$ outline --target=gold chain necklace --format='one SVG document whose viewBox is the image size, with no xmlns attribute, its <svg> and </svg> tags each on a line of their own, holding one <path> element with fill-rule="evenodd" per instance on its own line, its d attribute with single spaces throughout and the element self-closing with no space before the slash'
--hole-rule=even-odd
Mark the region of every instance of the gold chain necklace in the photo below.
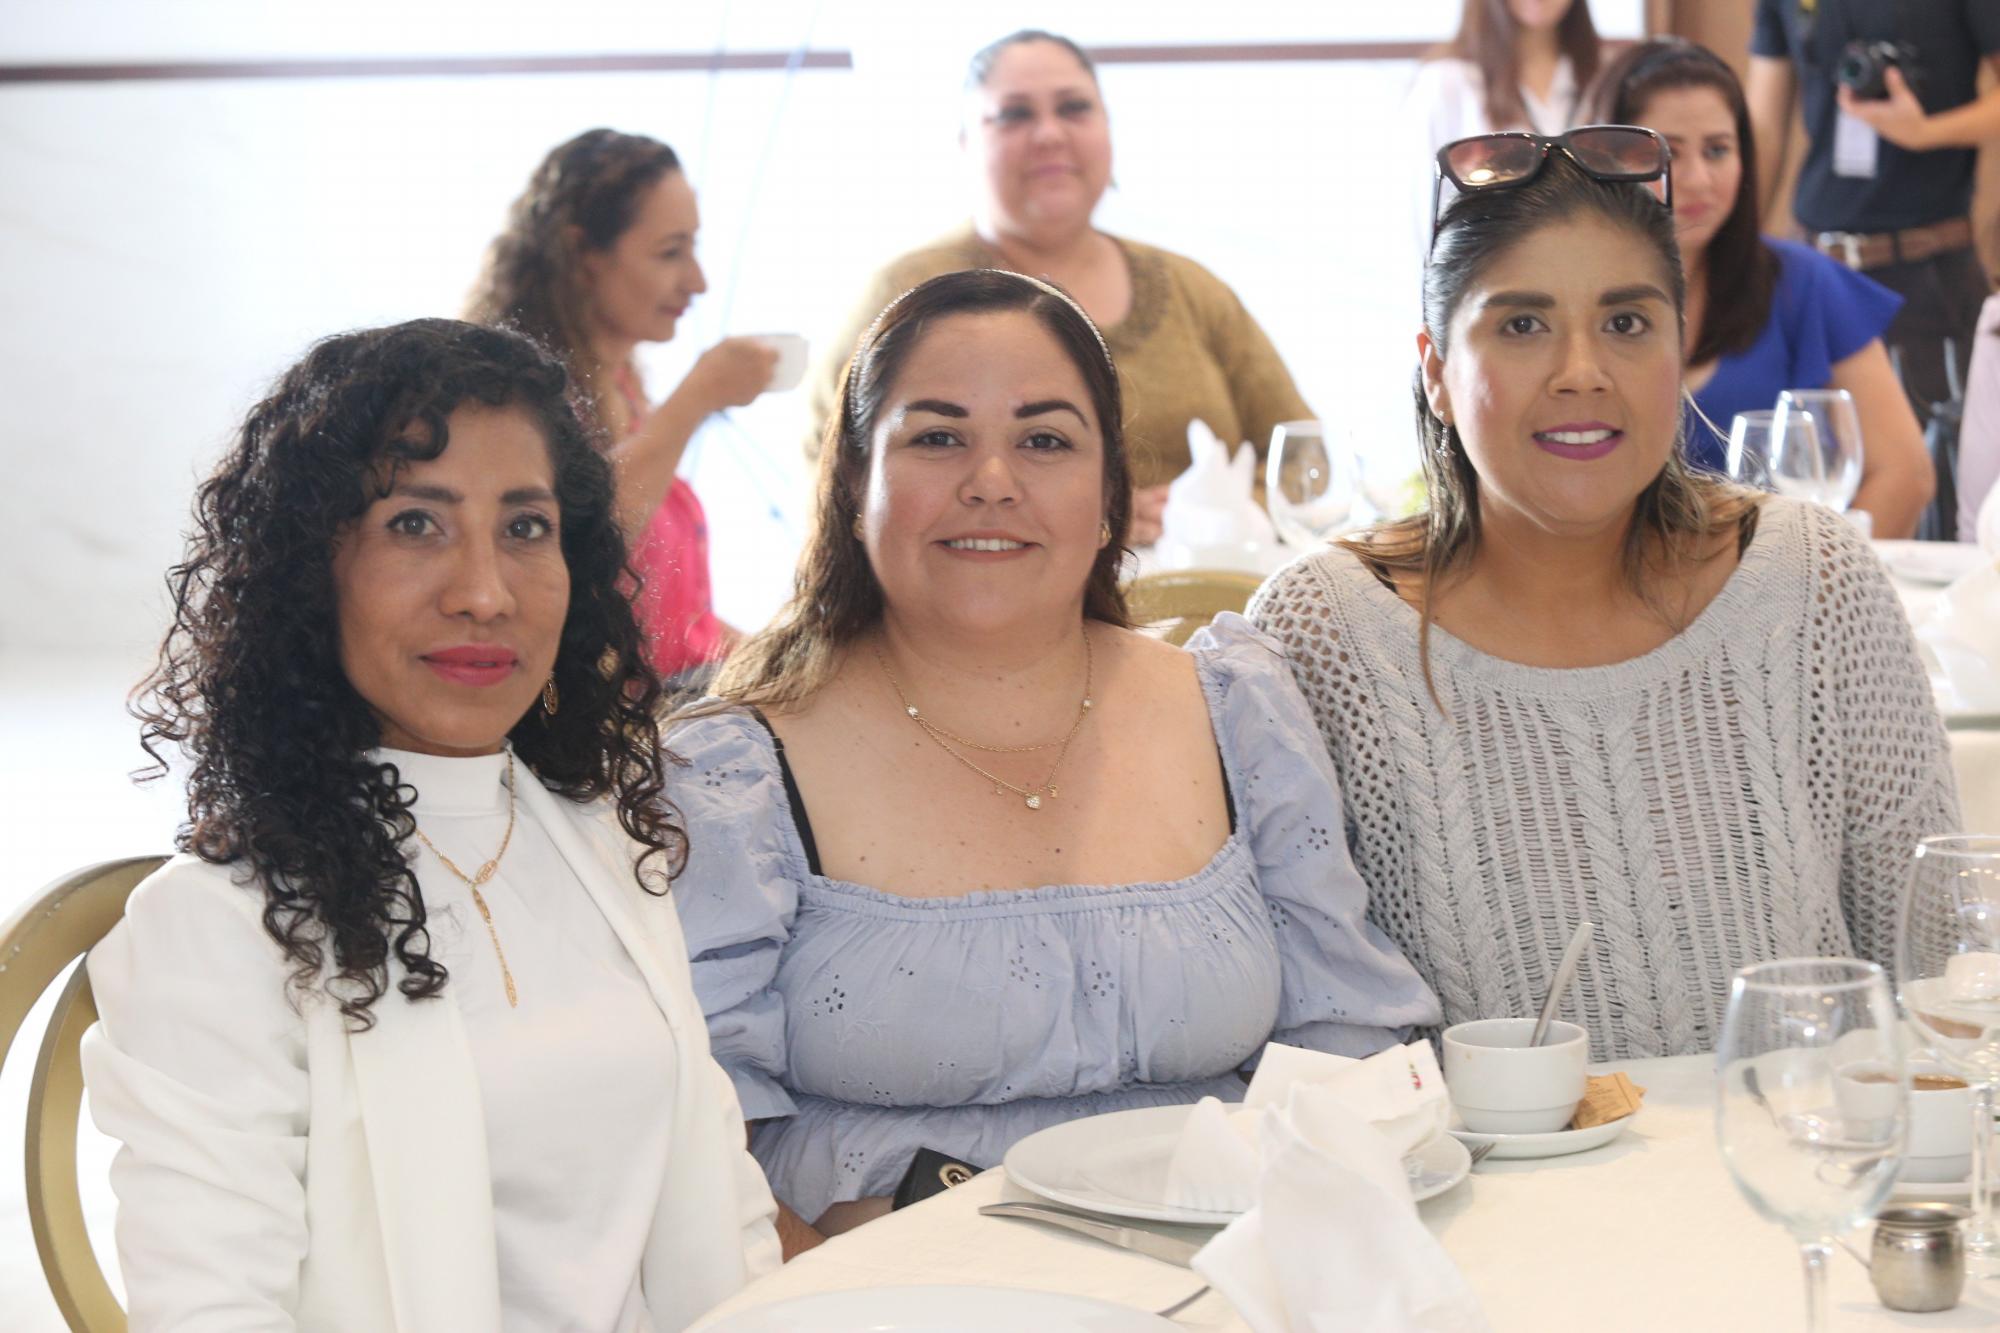
<svg viewBox="0 0 2000 1333">
<path fill-rule="evenodd" d="M 468 886 L 475 905 L 485 925 L 496 952 L 502 973 L 504 988 L 510 1007 L 518 1006 L 517 990 L 495 927 L 490 910 L 479 889 L 495 872 L 510 843 L 516 817 L 514 760 L 510 747 L 507 751 L 506 785 L 508 792 L 508 820 L 501 844 L 493 856 L 482 865 L 474 875 L 469 876 L 439 850 L 412 820 L 416 835 L 443 866 Z"/>
<path fill-rule="evenodd" d="M 1060 741 L 1015 747 L 990 746 L 961 737 L 930 721 L 909 699 L 878 645 L 874 650 L 877 661 L 903 706 L 905 714 L 921 728 L 929 739 L 959 763 L 993 785 L 996 796 L 1011 792 L 1021 797 L 1029 810 L 1040 810 L 1044 799 L 1055 800 L 1060 793 L 1055 781 L 1075 737 L 1094 706 L 1091 691 L 1094 672 L 1094 657 L 1087 630 L 1084 636 L 1086 667 L 1084 691 L 1076 717 Z M 990 772 L 953 748 L 953 743 L 992 753 L 1027 753 L 1054 747 L 1058 750 L 1054 763 L 1042 782 L 1033 786 L 1020 786 Z"/>
</svg>

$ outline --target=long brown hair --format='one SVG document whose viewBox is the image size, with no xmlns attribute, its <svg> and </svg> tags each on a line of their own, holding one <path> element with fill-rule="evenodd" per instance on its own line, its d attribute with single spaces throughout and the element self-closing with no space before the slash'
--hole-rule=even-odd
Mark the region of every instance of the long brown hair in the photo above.
<svg viewBox="0 0 2000 1333">
<path fill-rule="evenodd" d="M 1641 124 L 1644 107 L 1660 92 L 1683 88 L 1707 88 L 1718 92 L 1732 113 L 1742 176 L 1730 212 L 1709 243 L 1706 266 L 1707 292 L 1728 294 L 1726 300 L 1707 300 L 1688 362 L 1700 366 L 1725 354 L 1744 351 L 1756 342 L 1768 321 L 1778 276 L 1778 260 L 1759 234 L 1755 145 L 1746 98 L 1737 76 L 1719 56 L 1694 42 L 1671 37 L 1652 39 L 1632 46 L 1609 65 L 1588 97 L 1586 118 L 1597 123 Z"/>
<path fill-rule="evenodd" d="M 505 228 L 491 243 L 464 314 L 468 321 L 519 328 L 561 355 L 601 424 L 616 419 L 605 411 L 616 367 L 599 365 L 588 336 L 586 300 L 579 276 L 582 254 L 609 249 L 634 222 L 644 193 L 681 164 L 672 148 L 652 138 L 599 128 L 578 135 L 553 149 L 537 167 L 524 191 L 510 207 Z"/>
<path fill-rule="evenodd" d="M 1441 219 L 1423 280 L 1423 327 L 1440 359 L 1448 356 L 1450 320 L 1482 274 L 1496 259 L 1539 229 L 1595 214 L 1648 242 L 1657 254 L 1679 318 L 1685 307 L 1685 287 L 1672 216 L 1642 185 L 1596 182 L 1559 153 L 1551 153 L 1538 178 L 1520 187 L 1467 193 L 1454 199 Z M 1415 584 L 1419 589 L 1420 659 L 1433 702 L 1444 710 L 1432 675 L 1428 647 L 1436 590 L 1468 568 L 1481 539 L 1478 475 L 1456 430 L 1431 410 L 1420 369 L 1414 385 L 1415 408 L 1428 501 L 1424 511 L 1339 542 L 1400 588 Z M 1704 540 L 1743 522 L 1755 509 L 1756 495 L 1687 465 L 1678 435 L 1660 474 L 1638 495 L 1622 558 L 1628 584 L 1653 603 L 1650 575 L 1677 566 Z"/>
<path fill-rule="evenodd" d="M 1117 370 L 1097 329 L 1071 297 L 1045 281 L 1001 270 L 981 269 L 950 273 L 932 279 L 895 298 L 863 335 L 842 376 L 836 409 L 827 423 L 818 461 L 814 522 L 796 569 L 793 596 L 772 624 L 729 657 L 713 689 L 730 702 L 783 707 L 804 702 L 833 678 L 845 648 L 879 623 L 885 605 L 882 591 L 856 530 L 874 430 L 902 368 L 933 322 L 952 315 L 1017 311 L 1031 314 L 1057 342 L 1084 380 L 1102 433 L 1104 520 L 1111 534 L 1085 581 L 1084 616 L 1121 627 L 1130 623 L 1118 579 L 1130 517 L 1131 483 L 1122 432 L 1122 405 Z"/>
<path fill-rule="evenodd" d="M 1520 29 L 1505 0 L 1465 0 L 1459 30 L 1440 53 L 1472 63 L 1482 75 L 1484 108 L 1489 124 L 1496 129 L 1528 124 L 1528 112 L 1521 93 L 1517 41 Z M 1601 60 L 1601 43 L 1588 8 L 1588 0 L 1574 0 L 1557 27 L 1558 48 L 1570 61 L 1578 89 L 1587 88 L 1595 77 Z"/>
</svg>

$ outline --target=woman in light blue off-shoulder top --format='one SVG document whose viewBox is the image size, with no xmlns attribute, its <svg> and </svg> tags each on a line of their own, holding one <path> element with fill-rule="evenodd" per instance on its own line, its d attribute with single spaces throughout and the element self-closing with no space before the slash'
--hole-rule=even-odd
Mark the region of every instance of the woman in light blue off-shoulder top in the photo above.
<svg viewBox="0 0 2000 1333">
<path fill-rule="evenodd" d="M 1242 1094 L 1241 1071 L 1270 1039 L 1367 1055 L 1438 1016 L 1437 1000 L 1367 914 L 1367 893 L 1348 857 L 1331 763 L 1279 649 L 1237 617 L 1225 617 L 1187 653 L 1127 629 L 1115 578 L 1127 504 L 1115 372 L 1083 313 L 1055 288 L 1014 274 L 962 273 L 931 280 L 891 306 L 858 351 L 821 471 L 822 508 L 791 608 L 725 668 L 713 701 L 669 736 L 686 763 L 671 792 L 691 831 L 691 857 L 675 888 L 715 1054 L 735 1081 L 759 1161 L 791 1211 L 791 1245 L 854 1225 L 882 1212 L 920 1147 L 985 1167 L 1026 1133 L 1083 1115 Z"/>
</svg>

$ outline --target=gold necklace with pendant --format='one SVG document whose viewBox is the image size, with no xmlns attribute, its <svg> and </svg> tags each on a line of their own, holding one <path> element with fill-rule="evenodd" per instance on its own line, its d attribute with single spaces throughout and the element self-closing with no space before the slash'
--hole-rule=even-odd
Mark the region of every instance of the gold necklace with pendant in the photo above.
<svg viewBox="0 0 2000 1333">
<path fill-rule="evenodd" d="M 488 906 L 479 889 L 495 872 L 510 843 L 516 816 L 514 759 L 510 747 L 507 752 L 508 820 L 501 844 L 493 856 L 481 866 L 474 875 L 469 876 L 439 850 L 412 820 L 416 835 L 445 868 L 469 887 L 473 901 L 488 931 L 500 965 L 505 993 L 511 1008 L 518 1005 L 517 991 Z"/>
<path fill-rule="evenodd" d="M 1090 636 L 1085 631 L 1086 677 L 1083 694 L 1076 717 L 1060 741 L 1015 747 L 990 746 L 961 737 L 933 723 L 909 699 L 878 645 L 874 650 L 877 661 L 902 704 L 906 715 L 919 726 L 931 741 L 962 765 L 993 785 L 996 796 L 1011 793 L 1021 797 L 1029 811 L 1040 810 L 1044 800 L 1055 800 L 1060 792 L 1055 781 L 1073 741 L 1094 706 L 1091 693 L 1094 665 Z M 954 748 L 953 743 L 993 753 L 1027 753 L 1056 746 L 1058 751 L 1053 766 L 1040 784 L 1022 787 L 988 771 Z"/>
</svg>

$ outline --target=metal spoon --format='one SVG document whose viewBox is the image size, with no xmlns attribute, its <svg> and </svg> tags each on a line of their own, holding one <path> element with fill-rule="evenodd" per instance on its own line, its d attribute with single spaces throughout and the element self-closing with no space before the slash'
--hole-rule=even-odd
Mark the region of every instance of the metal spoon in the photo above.
<svg viewBox="0 0 2000 1333">
<path fill-rule="evenodd" d="M 1559 1002 L 1574 981 L 1586 948 L 1593 934 L 1593 924 L 1586 918 L 1576 928 L 1562 956 L 1528 1045 L 1532 1047 L 1541 1045 L 1554 1018 Z"/>
</svg>

